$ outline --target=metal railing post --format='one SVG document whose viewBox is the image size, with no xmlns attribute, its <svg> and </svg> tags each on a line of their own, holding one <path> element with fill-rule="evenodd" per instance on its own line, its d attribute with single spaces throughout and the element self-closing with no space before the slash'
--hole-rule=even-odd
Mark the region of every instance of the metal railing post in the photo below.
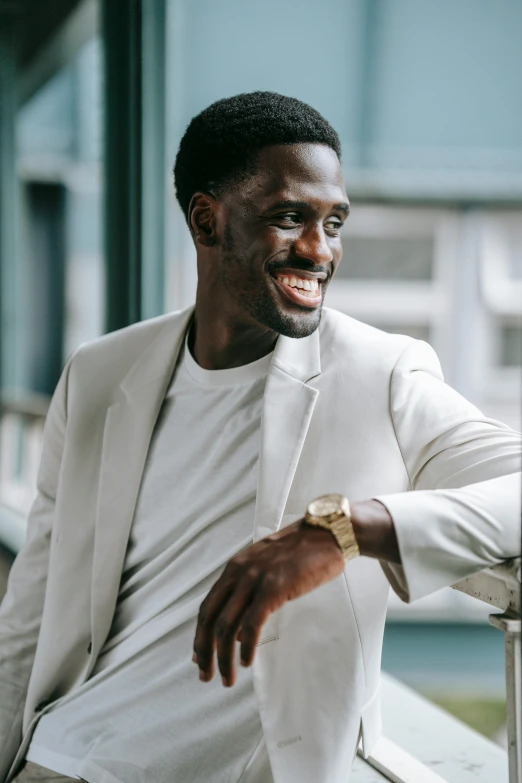
<svg viewBox="0 0 522 783">
<path fill-rule="evenodd" d="M 505 636 L 506 668 L 506 707 L 509 771 L 509 783 L 522 783 L 522 747 L 521 743 L 522 731 L 522 713 L 521 638 L 521 619 L 514 617 L 508 612 L 500 615 L 495 614 L 489 615 L 490 623 L 495 627 L 504 632 Z"/>
</svg>

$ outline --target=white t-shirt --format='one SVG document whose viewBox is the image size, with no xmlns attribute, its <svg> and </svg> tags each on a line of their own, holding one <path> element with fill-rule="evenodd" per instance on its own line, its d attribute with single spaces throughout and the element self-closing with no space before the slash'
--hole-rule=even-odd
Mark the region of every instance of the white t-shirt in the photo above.
<svg viewBox="0 0 522 783">
<path fill-rule="evenodd" d="M 272 783 L 263 735 L 250 669 L 238 665 L 236 685 L 224 689 L 218 669 L 211 683 L 199 682 L 197 665 L 191 661 L 198 608 L 230 558 L 252 543 L 263 395 L 271 354 L 253 363 L 229 370 L 207 371 L 197 365 L 186 345 L 159 415 L 151 441 L 131 531 L 113 623 L 90 679 L 76 690 L 62 698 L 39 720 L 26 758 L 65 775 L 81 777 L 92 783 L 238 783 L 256 749 L 265 755 L 255 783 Z"/>
</svg>

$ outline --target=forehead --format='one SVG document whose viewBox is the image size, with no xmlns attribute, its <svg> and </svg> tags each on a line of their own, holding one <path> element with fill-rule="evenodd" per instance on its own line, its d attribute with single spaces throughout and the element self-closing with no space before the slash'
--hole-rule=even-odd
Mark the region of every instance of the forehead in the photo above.
<svg viewBox="0 0 522 783">
<path fill-rule="evenodd" d="M 315 144 L 297 144 L 293 145 L 276 145 L 264 148 L 259 153 L 256 173 L 238 186 L 238 196 L 259 207 L 277 201 L 289 200 L 333 203 L 348 201 L 340 163 L 335 151 L 325 145 Z"/>
</svg>

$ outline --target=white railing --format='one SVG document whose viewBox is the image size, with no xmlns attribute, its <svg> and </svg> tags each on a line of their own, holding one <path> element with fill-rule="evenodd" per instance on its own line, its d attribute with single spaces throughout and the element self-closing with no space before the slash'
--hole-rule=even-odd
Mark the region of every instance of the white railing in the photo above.
<svg viewBox="0 0 522 783">
<path fill-rule="evenodd" d="M 505 633 L 506 663 L 506 685 L 508 753 L 401 683 L 383 673 L 382 682 L 383 736 L 367 761 L 357 757 L 351 779 L 356 783 L 469 783 L 522 783 L 521 758 L 521 652 L 520 648 L 521 562 L 519 558 L 487 569 L 457 584 L 453 587 L 502 611 L 490 615 L 490 623 Z M 0 405 L 0 542 L 16 553 L 21 546 L 25 535 L 25 519 L 33 498 L 40 455 L 43 426 L 49 403 L 47 398 L 31 397 L 22 402 L 4 400 Z"/>
<path fill-rule="evenodd" d="M 454 588 L 502 610 L 502 613 L 491 614 L 489 618 L 491 624 L 505 633 L 506 699 L 509 771 L 509 783 L 522 783 L 522 737 L 521 626 L 521 560 L 518 558 L 485 570 L 456 584 Z"/>
<path fill-rule="evenodd" d="M 508 779 L 508 759 L 504 749 L 449 714 L 409 687 L 383 673 L 381 690 L 383 733 L 367 761 L 358 756 L 349 783 L 383 783 L 388 780 L 397 783 L 506 783 Z"/>
<path fill-rule="evenodd" d="M 503 611 L 490 615 L 490 622 L 505 633 L 506 659 L 506 711 L 508 742 L 508 752 L 462 723 L 403 684 L 384 674 L 382 680 L 383 735 L 367 761 L 357 757 L 352 777 L 353 783 L 381 783 L 388 780 L 394 783 L 506 783 L 522 783 L 521 762 L 521 661 L 520 652 L 521 560 L 515 559 L 485 570 L 455 585 L 454 588 Z"/>
</svg>

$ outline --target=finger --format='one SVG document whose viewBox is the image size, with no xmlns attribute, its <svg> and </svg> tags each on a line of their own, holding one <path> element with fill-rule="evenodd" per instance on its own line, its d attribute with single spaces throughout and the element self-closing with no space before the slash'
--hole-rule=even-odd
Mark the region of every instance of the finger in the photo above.
<svg viewBox="0 0 522 783">
<path fill-rule="evenodd" d="M 234 589 L 234 581 L 224 572 L 211 589 L 201 605 L 199 610 L 193 648 L 200 671 L 200 680 L 205 681 L 210 681 L 214 673 L 214 652 L 215 648 L 214 625 L 215 620 Z"/>
<path fill-rule="evenodd" d="M 258 643 L 262 628 L 269 616 L 273 612 L 284 602 L 279 600 L 273 592 L 267 592 L 256 598 L 243 616 L 242 625 L 242 637 L 240 653 L 242 666 L 248 666 L 252 665 L 256 647 Z"/>
<path fill-rule="evenodd" d="M 235 640 L 242 622 L 243 615 L 248 608 L 253 598 L 258 580 L 246 575 L 238 584 L 221 613 L 216 620 L 215 631 L 218 665 L 224 685 L 229 687 L 235 683 L 236 675 L 234 659 L 235 653 Z"/>
</svg>

